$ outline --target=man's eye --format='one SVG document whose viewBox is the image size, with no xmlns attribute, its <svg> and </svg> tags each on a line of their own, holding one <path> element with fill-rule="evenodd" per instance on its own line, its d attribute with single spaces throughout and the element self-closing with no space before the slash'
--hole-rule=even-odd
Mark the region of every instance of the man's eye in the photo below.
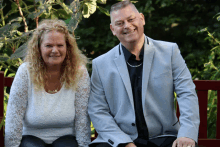
<svg viewBox="0 0 220 147">
<path fill-rule="evenodd" d="M 58 45 L 58 47 L 63 47 L 65 45 Z"/>
<path fill-rule="evenodd" d="M 134 18 L 132 18 L 128 20 L 131 22 L 134 21 Z"/>
<path fill-rule="evenodd" d="M 120 22 L 116 23 L 116 26 L 122 26 L 122 24 L 123 23 Z"/>
</svg>

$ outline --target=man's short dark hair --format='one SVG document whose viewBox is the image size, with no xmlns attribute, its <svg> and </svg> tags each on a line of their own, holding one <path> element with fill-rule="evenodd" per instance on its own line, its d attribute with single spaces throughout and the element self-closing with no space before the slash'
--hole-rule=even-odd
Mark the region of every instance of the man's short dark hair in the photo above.
<svg viewBox="0 0 220 147">
<path fill-rule="evenodd" d="M 119 10 L 126 7 L 127 6 L 131 4 L 134 5 L 129 1 L 131 0 L 127 0 L 123 1 L 116 3 L 112 5 L 110 10 L 110 14 L 114 11 Z"/>
</svg>

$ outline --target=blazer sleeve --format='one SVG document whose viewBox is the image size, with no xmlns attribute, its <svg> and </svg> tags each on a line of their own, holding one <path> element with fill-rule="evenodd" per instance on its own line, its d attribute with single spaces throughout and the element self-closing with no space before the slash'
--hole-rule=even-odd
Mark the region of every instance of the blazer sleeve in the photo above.
<svg viewBox="0 0 220 147">
<path fill-rule="evenodd" d="M 200 121 L 199 112 L 198 98 L 195 90 L 195 86 L 192 80 L 191 74 L 190 73 L 186 65 L 184 60 L 181 55 L 178 47 L 177 44 L 173 44 L 172 55 L 172 71 L 174 83 L 174 89 L 177 95 L 177 99 L 180 111 L 180 118 L 179 116 L 180 124 L 180 128 L 178 132 L 177 138 L 182 137 L 187 137 L 192 139 L 197 142 L 198 140 L 198 134 Z"/>
<path fill-rule="evenodd" d="M 104 142 L 108 143 L 114 147 L 115 147 L 119 146 L 117 145 L 123 143 L 133 142 L 129 135 L 124 133 L 119 127 L 111 114 L 106 97 L 104 88 L 102 82 L 100 78 L 96 61 L 93 60 L 93 67 L 91 79 L 91 94 L 90 94 L 88 110 L 90 118 L 98 134 L 98 138 L 103 138 L 101 139 L 105 141 Z M 101 68 L 103 67 L 98 67 Z M 107 78 L 109 77 L 104 77 Z"/>
</svg>

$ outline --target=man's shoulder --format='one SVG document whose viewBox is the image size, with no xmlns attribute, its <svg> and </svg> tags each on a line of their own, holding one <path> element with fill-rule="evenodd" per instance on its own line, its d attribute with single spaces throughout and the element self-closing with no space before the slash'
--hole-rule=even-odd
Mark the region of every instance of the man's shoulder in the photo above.
<svg viewBox="0 0 220 147">
<path fill-rule="evenodd" d="M 93 59 L 93 62 L 106 62 L 107 61 L 108 63 L 109 60 L 113 60 L 115 56 L 117 49 L 118 51 L 118 46 L 120 45 L 116 45 L 116 46 L 112 48 L 112 49 L 105 53 Z"/>
<path fill-rule="evenodd" d="M 164 41 L 160 40 L 155 40 L 151 38 L 148 37 L 149 40 L 155 45 L 162 46 L 160 45 L 165 46 L 163 45 L 168 46 L 172 46 L 176 44 L 175 42 Z"/>
<path fill-rule="evenodd" d="M 178 45 L 176 43 L 172 42 L 157 40 L 153 40 L 155 39 L 148 38 L 150 43 L 152 43 L 151 46 L 152 44 L 156 52 L 165 53 L 172 54 L 172 53 L 174 49 L 178 49 Z"/>
</svg>

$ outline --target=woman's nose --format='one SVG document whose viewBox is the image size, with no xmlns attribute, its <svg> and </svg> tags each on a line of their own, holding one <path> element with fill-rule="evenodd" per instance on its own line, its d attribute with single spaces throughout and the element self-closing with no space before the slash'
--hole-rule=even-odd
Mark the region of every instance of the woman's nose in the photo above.
<svg viewBox="0 0 220 147">
<path fill-rule="evenodd" d="M 53 52 L 57 52 L 58 51 L 58 47 L 57 46 L 53 46 L 52 51 Z"/>
</svg>

